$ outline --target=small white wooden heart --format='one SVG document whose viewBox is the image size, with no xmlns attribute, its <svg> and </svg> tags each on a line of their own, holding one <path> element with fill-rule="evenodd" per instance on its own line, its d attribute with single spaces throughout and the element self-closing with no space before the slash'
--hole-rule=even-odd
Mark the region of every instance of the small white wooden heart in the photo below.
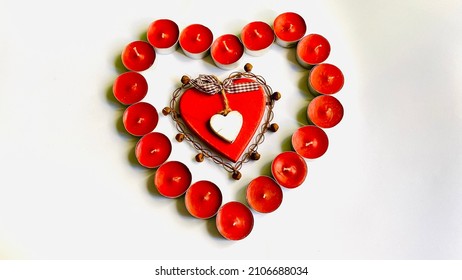
<svg viewBox="0 0 462 280">
<path fill-rule="evenodd" d="M 217 114 L 213 115 L 210 120 L 210 126 L 213 131 L 220 137 L 228 142 L 233 143 L 237 137 L 242 127 L 243 123 L 243 116 L 237 111 L 230 111 L 227 115 Z"/>
</svg>

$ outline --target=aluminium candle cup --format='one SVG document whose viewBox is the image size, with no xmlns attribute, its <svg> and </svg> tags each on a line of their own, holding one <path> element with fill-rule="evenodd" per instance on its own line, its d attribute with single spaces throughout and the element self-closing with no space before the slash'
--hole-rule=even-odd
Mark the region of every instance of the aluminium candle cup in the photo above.
<svg viewBox="0 0 462 280">
<path fill-rule="evenodd" d="M 292 145 L 296 153 L 307 159 L 315 159 L 320 157 L 325 154 L 328 148 L 329 142 L 328 137 L 324 130 L 317 126 L 313 125 L 307 125 L 299 128 L 294 132 L 291 139 Z"/>
<path fill-rule="evenodd" d="M 305 161 L 300 155 L 295 152 L 291 151 L 287 151 L 281 153 L 274 158 L 271 165 L 271 169 L 272 175 L 276 182 L 283 187 L 291 189 L 298 187 L 304 182 L 307 176 L 308 169 L 307 165 Z"/>
<path fill-rule="evenodd" d="M 155 50 L 158 54 L 162 55 L 166 55 L 174 53 L 178 48 L 178 39 L 177 42 L 173 45 L 171 47 L 163 48 L 154 47 Z"/>
<path fill-rule="evenodd" d="M 198 60 L 203 58 L 207 56 L 210 50 L 211 45 L 213 41 L 213 35 L 210 29 L 203 25 L 199 24 L 192 24 L 183 29 L 180 34 L 179 39 L 179 44 L 185 55 L 190 58 Z"/>
<path fill-rule="evenodd" d="M 128 71 L 121 74 L 116 78 L 113 84 L 113 92 L 114 96 L 121 104 L 126 105 L 130 105 L 139 102 L 147 95 L 148 89 L 148 84 L 146 80 L 143 75 L 137 72 L 132 71 Z"/>
<path fill-rule="evenodd" d="M 285 41 L 276 36 L 275 43 L 276 41 L 276 44 L 284 48 L 291 48 L 295 47 L 297 43 L 300 40 L 290 41 Z"/>
<path fill-rule="evenodd" d="M 344 114 L 344 110 L 342 105 L 338 99 L 331 95 L 320 95 L 311 100 L 307 109 L 307 116 L 310 121 L 317 126 L 323 128 L 331 128 L 337 125 L 342 119 Z"/>
<path fill-rule="evenodd" d="M 187 166 L 182 163 L 178 161 L 169 161 L 162 164 L 156 171 L 154 179 L 154 183 L 159 193 L 164 196 L 168 198 L 176 198 L 182 195 L 186 192 L 190 185 L 192 180 L 192 175 Z"/>
<path fill-rule="evenodd" d="M 324 37 L 318 34 L 309 34 L 301 39 L 297 44 L 296 53 L 296 58 L 298 63 L 303 67 L 310 70 L 313 66 L 323 62 L 328 58 L 331 49 L 328 40 Z"/>
<path fill-rule="evenodd" d="M 270 213 L 276 210 L 281 205 L 283 198 L 283 193 L 281 188 L 274 179 L 268 176 L 264 176 L 262 175 L 252 180 L 247 187 L 246 192 L 246 198 L 247 202 L 251 208 L 258 212 L 263 213 Z"/>
<path fill-rule="evenodd" d="M 245 53 L 251 56 L 258 57 L 263 55 L 269 51 L 270 47 L 265 48 L 260 50 L 251 50 L 247 48 L 245 48 Z"/>
<path fill-rule="evenodd" d="M 139 163 L 143 166 L 147 168 L 155 168 L 161 165 L 167 160 L 170 155 L 172 148 L 169 138 L 162 133 L 158 132 L 150 132 L 141 137 L 138 141 L 135 147 L 135 155 Z"/>
<path fill-rule="evenodd" d="M 151 104 L 147 102 L 138 102 L 127 107 L 124 112 L 122 118 L 123 124 L 127 132 L 135 136 L 142 136 L 152 131 L 156 128 L 158 121 L 158 114 L 156 108 Z"/>
<path fill-rule="evenodd" d="M 235 240 L 233 241 L 241 240 L 248 236 L 251 232 L 253 228 L 254 224 L 254 218 L 252 213 L 248 207 L 241 203 L 236 201 L 232 201 L 223 205 L 218 211 L 216 215 L 216 226 L 219 233 L 225 238 L 229 240 Z"/>
<path fill-rule="evenodd" d="M 311 68 L 308 77 L 307 82 L 308 88 L 311 93 L 315 95 L 326 94 L 334 94 L 340 91 L 344 84 L 344 77 L 342 72 L 337 66 L 327 63 L 321 63 Z"/>
<path fill-rule="evenodd" d="M 137 40 L 139 41 L 134 41 L 125 46 L 123 50 L 121 55 L 121 59 L 123 64 L 127 69 L 132 71 L 139 72 L 144 71 L 151 67 L 154 63 L 156 58 L 156 53 L 154 49 L 151 44 L 145 41 Z"/>
<path fill-rule="evenodd" d="M 264 22 L 256 21 L 248 24 L 242 29 L 241 36 L 241 40 L 244 46 L 245 53 L 252 56 L 261 56 L 267 52 L 270 48 L 272 44 L 275 40 L 275 35 L 273 30 L 270 25 Z"/>
<path fill-rule="evenodd" d="M 231 70 L 237 68 L 243 55 L 244 51 L 244 47 L 242 43 L 236 35 L 230 34 L 226 34 L 219 37 L 215 40 L 211 46 L 210 51 L 213 60 L 216 66 L 224 70 Z"/>
<path fill-rule="evenodd" d="M 151 23 L 147 31 L 147 39 L 149 43 L 153 46 L 157 54 L 165 55 L 173 53 L 178 48 L 179 34 L 179 29 L 177 24 L 171 20 L 167 19 L 160 19 Z"/>
<path fill-rule="evenodd" d="M 276 36 L 276 43 L 281 46 L 285 48 L 289 48 L 294 47 L 297 43 L 305 34 L 307 29 L 305 20 L 299 15 L 295 13 L 291 12 L 287 12 L 279 15 L 275 19 L 273 25 L 274 32 Z"/>
<path fill-rule="evenodd" d="M 186 208 L 191 215 L 196 218 L 201 219 L 208 219 L 215 216 L 221 206 L 222 202 L 222 194 L 220 189 L 217 185 L 210 181 L 202 180 L 194 183 L 190 186 L 186 192 L 185 197 L 185 204 Z"/>
</svg>

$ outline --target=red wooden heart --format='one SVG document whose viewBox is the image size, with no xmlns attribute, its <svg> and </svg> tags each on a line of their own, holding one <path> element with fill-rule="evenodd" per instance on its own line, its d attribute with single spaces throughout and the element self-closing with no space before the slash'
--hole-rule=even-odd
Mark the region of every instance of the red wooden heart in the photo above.
<svg viewBox="0 0 462 280">
<path fill-rule="evenodd" d="M 193 88 L 188 89 L 183 93 L 179 102 L 179 109 L 182 119 L 189 129 L 218 153 L 234 162 L 238 161 L 253 137 L 261 121 L 264 114 L 266 102 L 264 89 L 260 85 L 258 90 L 251 91 L 226 95 L 231 109 L 240 112 L 243 117 L 243 124 L 240 132 L 234 142 L 230 143 L 224 140 L 212 131 L 209 124 L 210 118 L 224 109 L 224 101 L 221 93 L 210 95 Z M 254 81 L 247 78 L 235 79 L 233 83 L 241 83 Z"/>
</svg>

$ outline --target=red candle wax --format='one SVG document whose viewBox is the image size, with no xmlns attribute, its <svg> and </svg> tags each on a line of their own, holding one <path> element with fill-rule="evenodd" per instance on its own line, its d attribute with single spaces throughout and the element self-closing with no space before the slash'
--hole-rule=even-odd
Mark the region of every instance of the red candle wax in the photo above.
<svg viewBox="0 0 462 280">
<path fill-rule="evenodd" d="M 326 63 L 321 63 L 312 68 L 310 71 L 308 79 L 308 86 L 311 91 L 318 94 L 334 94 L 341 90 L 343 86 L 344 82 L 344 78 L 343 74 L 339 68 L 334 65 Z"/>
<path fill-rule="evenodd" d="M 183 29 L 180 35 L 179 39 L 179 43 L 182 49 L 187 56 L 194 59 L 200 59 L 206 56 L 208 50 L 209 50 L 213 40 L 213 35 L 209 28 L 200 24 L 192 24 Z"/>
<path fill-rule="evenodd" d="M 252 214 L 248 207 L 241 203 L 236 201 L 232 201 L 227 203 L 220 208 L 216 216 L 216 225 L 219 232 L 222 236 L 229 240 L 240 240 L 248 236 L 252 230 L 254 223 L 254 219 Z"/>
<path fill-rule="evenodd" d="M 135 148 L 135 154 L 138 161 L 142 166 L 149 168 L 155 168 L 159 166 L 166 161 L 170 154 L 172 148 L 170 140 L 163 134 L 158 132 L 150 132 L 142 137 L 138 142 Z"/>
<path fill-rule="evenodd" d="M 271 166 L 272 174 L 275 179 L 277 183 L 284 187 L 289 188 L 295 188 L 301 185 L 304 181 L 307 175 L 308 169 L 305 160 L 301 156 L 296 153 L 291 151 L 286 151 L 288 152 L 283 152 L 276 156 L 273 161 Z"/>
<path fill-rule="evenodd" d="M 187 166 L 180 162 L 176 161 L 170 161 L 161 165 L 157 170 L 155 174 L 154 183 L 156 187 L 160 194 L 166 197 L 171 198 L 175 198 L 180 196 L 186 192 L 191 183 L 192 177 L 191 173 L 187 167 Z"/>
<path fill-rule="evenodd" d="M 160 19 L 151 23 L 147 30 L 147 38 L 148 42 L 152 45 L 157 53 L 162 54 L 167 54 L 172 53 L 176 49 L 179 36 L 179 30 L 178 26 L 174 21 L 167 19 Z"/>
<path fill-rule="evenodd" d="M 129 71 L 131 72 L 126 72 L 118 76 L 115 80 L 113 86 L 113 93 L 115 98 L 121 103 L 125 105 L 129 105 L 140 101 L 146 96 L 148 89 L 148 84 L 144 76 L 139 73 Z"/>
<path fill-rule="evenodd" d="M 187 191 L 185 195 L 185 204 L 188 211 L 191 215 L 197 218 L 202 219 L 207 219 L 212 217 L 216 214 L 220 207 L 222 203 L 222 194 L 219 188 L 213 183 L 209 181 L 199 181 L 191 185 Z"/>
<path fill-rule="evenodd" d="M 243 44 L 245 48 L 245 52 L 250 55 L 257 56 L 264 54 L 269 48 L 272 44 L 274 40 L 275 36 L 273 30 L 267 23 L 259 21 L 248 23 L 242 30 L 241 35 L 241 39 Z"/>
<path fill-rule="evenodd" d="M 131 105 L 124 110 L 123 119 L 123 123 L 126 130 L 131 134 L 135 136 L 141 136 L 146 134 L 154 130 L 157 125 L 158 121 L 158 116 L 157 111 L 154 106 L 149 103 L 144 102 L 140 102 Z"/>
<path fill-rule="evenodd" d="M 300 155 L 305 158 L 310 159 L 314 159 L 319 157 L 323 155 L 327 151 L 328 145 L 328 138 L 326 133 L 320 128 L 316 126 L 312 125 L 308 125 L 299 128 L 292 136 L 292 145 L 295 151 Z"/>
<path fill-rule="evenodd" d="M 330 45 L 327 39 L 320 35 L 316 34 L 309 34 L 300 40 L 297 45 L 296 56 L 297 60 L 302 67 L 309 68 L 326 60 L 330 53 Z"/>
<path fill-rule="evenodd" d="M 343 117 L 344 111 L 342 104 L 334 97 L 329 95 L 321 95 L 316 97 L 309 103 L 307 111 L 308 118 L 316 125 L 323 128 L 329 128 L 333 127 L 339 123 Z"/>
<path fill-rule="evenodd" d="M 247 187 L 246 194 L 246 198 L 249 205 L 255 210 L 262 213 L 269 213 L 274 211 L 282 204 L 283 194 L 281 188 L 273 179 L 267 176 L 259 176 L 251 181 Z"/>
<path fill-rule="evenodd" d="M 238 62 L 242 56 L 244 52 L 244 48 L 241 42 L 237 36 L 231 34 L 227 34 L 219 37 L 214 41 L 211 47 L 211 55 L 216 65 L 220 68 L 227 70 L 235 68 L 238 66 Z"/>
<path fill-rule="evenodd" d="M 307 29 L 305 21 L 301 16 L 295 13 L 291 12 L 287 12 L 279 15 L 275 18 L 273 26 L 276 37 L 276 43 L 283 47 L 291 47 L 295 45 L 305 34 Z"/>
<path fill-rule="evenodd" d="M 128 44 L 124 49 L 121 56 L 122 62 L 125 67 L 130 70 L 135 71 L 143 71 L 151 67 L 155 60 L 156 56 L 155 51 L 151 45 L 147 42 L 143 41 L 135 41 Z"/>
</svg>

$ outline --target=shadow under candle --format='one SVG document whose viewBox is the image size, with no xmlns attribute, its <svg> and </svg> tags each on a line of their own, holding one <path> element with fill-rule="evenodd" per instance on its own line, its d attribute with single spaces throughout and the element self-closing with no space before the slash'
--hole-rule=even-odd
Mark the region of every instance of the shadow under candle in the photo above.
<svg viewBox="0 0 462 280">
<path fill-rule="evenodd" d="M 191 215 L 187 209 L 185 203 L 185 196 L 183 195 L 177 198 L 176 199 L 176 206 L 177 210 L 180 215 L 180 216 L 192 219 L 197 219 Z"/>
<path fill-rule="evenodd" d="M 146 187 L 149 194 L 154 197 L 157 198 L 163 198 L 163 197 L 158 191 L 154 183 L 155 173 L 156 175 L 156 170 L 149 175 L 149 177 L 148 175 Z"/>
<path fill-rule="evenodd" d="M 114 65 L 115 69 L 118 74 L 121 74 L 128 71 L 128 70 L 124 65 L 122 61 L 121 54 L 120 52 L 114 59 Z"/>
<path fill-rule="evenodd" d="M 208 232 L 212 237 L 216 239 L 225 240 L 221 234 L 219 232 L 216 225 L 216 216 L 206 220 L 206 227 Z"/>
</svg>

